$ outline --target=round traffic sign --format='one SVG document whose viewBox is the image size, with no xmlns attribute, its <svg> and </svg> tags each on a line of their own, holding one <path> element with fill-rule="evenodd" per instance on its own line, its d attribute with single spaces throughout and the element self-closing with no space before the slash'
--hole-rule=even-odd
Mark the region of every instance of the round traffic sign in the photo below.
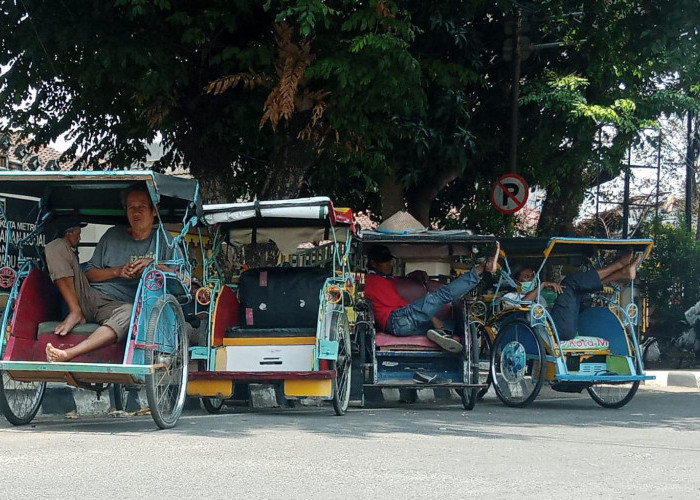
<svg viewBox="0 0 700 500">
<path fill-rule="evenodd" d="M 512 173 L 502 175 L 493 185 L 491 192 L 491 200 L 495 208 L 499 211 L 505 214 L 512 214 L 518 211 L 524 206 L 527 201 L 529 193 L 529 188 L 527 182 L 519 175 Z"/>
</svg>

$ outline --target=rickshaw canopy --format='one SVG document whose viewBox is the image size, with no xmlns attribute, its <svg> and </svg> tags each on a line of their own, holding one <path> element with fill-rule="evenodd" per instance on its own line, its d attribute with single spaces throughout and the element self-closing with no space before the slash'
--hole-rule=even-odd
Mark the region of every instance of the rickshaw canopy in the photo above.
<svg viewBox="0 0 700 500">
<path fill-rule="evenodd" d="M 30 172 L 6 171 L 0 173 L 0 192 L 9 196 L 19 196 L 38 198 L 43 214 L 51 212 L 53 216 L 70 215 L 79 216 L 87 222 L 110 224 L 124 223 L 126 219 L 123 207 L 122 192 L 133 183 L 144 182 L 163 222 L 181 222 L 186 210 L 194 205 L 197 214 L 201 213 L 201 200 L 197 181 L 148 171 L 126 171 Z"/>
<path fill-rule="evenodd" d="M 204 205 L 204 222 L 209 225 L 218 225 L 220 231 L 224 231 L 226 242 L 236 244 L 246 244 L 271 241 L 275 242 L 283 254 L 293 253 L 302 243 L 332 240 L 344 242 L 353 228 L 352 211 L 346 208 L 334 208 L 331 200 L 327 196 L 293 199 Z M 334 231 L 340 227 L 344 227 L 350 231 Z"/>
<path fill-rule="evenodd" d="M 552 259 L 574 263 L 580 262 L 584 259 L 595 256 L 598 251 L 603 250 L 643 252 L 643 259 L 647 258 L 653 246 L 653 240 L 648 238 L 632 239 L 592 238 L 558 237 L 545 237 L 527 238 L 521 237 L 519 238 L 506 238 L 500 239 L 502 253 L 510 258 L 531 260 Z"/>
<path fill-rule="evenodd" d="M 493 235 L 476 235 L 466 230 L 450 230 L 446 231 L 430 230 L 418 233 L 402 234 L 386 233 L 369 230 L 364 230 L 359 232 L 357 239 L 363 246 L 368 247 L 373 244 L 379 244 L 387 246 L 396 257 L 417 257 L 446 258 L 454 256 L 467 256 L 475 254 L 475 246 L 495 244 L 497 238 Z"/>
</svg>

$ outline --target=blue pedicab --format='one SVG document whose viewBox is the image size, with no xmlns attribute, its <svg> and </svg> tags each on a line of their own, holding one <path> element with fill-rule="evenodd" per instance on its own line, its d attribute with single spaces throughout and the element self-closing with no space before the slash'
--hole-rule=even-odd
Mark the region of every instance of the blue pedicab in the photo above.
<svg viewBox="0 0 700 500">
<path fill-rule="evenodd" d="M 19 268 L 13 278 L 3 318 L 0 339 L 0 408 L 8 421 L 16 425 L 26 424 L 32 421 L 40 407 L 47 382 L 66 382 L 71 385 L 96 391 L 98 396 L 111 384 L 127 384 L 133 387 L 144 386 L 153 419 L 160 428 L 170 428 L 176 424 L 183 409 L 186 394 L 188 345 L 184 318 L 181 305 L 191 300 L 191 266 L 182 237 L 196 225 L 201 207 L 198 183 L 193 180 L 158 174 L 148 171 L 103 172 L 0 172 L 0 189 L 11 196 L 33 197 L 38 200 L 39 212 L 35 230 L 19 241 Z M 142 272 L 131 316 L 131 324 L 125 340 L 77 357 L 67 362 L 47 362 L 45 348 L 49 341 L 60 348 L 67 348 L 77 344 L 97 328 L 97 324 L 80 324 L 64 337 L 57 337 L 52 331 L 65 314 L 61 297 L 49 276 L 42 256 L 28 258 L 25 250 L 31 247 L 56 218 L 74 216 L 87 223 L 115 225 L 127 223 L 121 199 L 123 190 L 134 183 L 144 183 L 157 210 L 156 255 L 171 255 L 168 260 L 156 259 Z"/>
<path fill-rule="evenodd" d="M 199 370 L 190 372 L 187 392 L 191 396 L 201 398 L 206 409 L 211 412 L 218 412 L 224 400 L 233 398 L 235 384 L 260 383 L 280 387 L 286 400 L 315 397 L 331 401 L 336 414 L 343 415 L 349 404 L 351 349 L 349 323 L 346 308 L 350 308 L 354 281 L 349 269 L 348 256 L 353 228 L 351 210 L 335 209 L 328 197 L 209 205 L 204 206 L 204 221 L 210 228 L 213 249 L 205 262 L 203 287 L 196 291 L 197 313 L 208 325 L 206 338 L 191 349 L 191 358 L 199 361 Z M 279 253 L 276 265 L 250 268 L 242 272 L 235 283 L 227 280 L 220 259 L 223 246 L 244 248 L 255 243 L 274 244 Z"/>
<path fill-rule="evenodd" d="M 499 399 L 510 407 L 524 407 L 533 402 L 545 382 L 557 391 L 578 393 L 585 389 L 596 403 L 607 408 L 621 408 L 633 398 L 642 380 L 651 380 L 653 376 L 645 375 L 636 327 L 640 310 L 635 301 L 634 280 L 623 288 L 619 285 L 606 286 L 601 293 L 588 294 L 578 318 L 578 332 L 574 339 L 561 341 L 549 310 L 538 291 L 536 300 L 514 302 L 504 297 L 504 292 L 517 289 L 516 272 L 524 266 L 530 267 L 536 272 L 535 283 L 540 282 L 547 271 L 551 272 L 555 267 L 564 268 L 564 273 L 602 267 L 605 257 L 614 252 L 633 252 L 642 254 L 642 260 L 648 256 L 653 245 L 652 239 L 634 239 L 630 240 L 569 238 L 514 238 L 501 240 L 502 263 L 499 281 L 494 295 L 489 298 L 491 306 L 490 315 L 479 328 L 483 352 L 490 352 L 490 378 Z M 485 312 L 486 306 L 482 302 L 477 309 Z M 511 267 L 517 261 L 518 269 Z M 483 321 L 486 314 L 479 313 Z M 549 304 L 557 297 L 551 296 Z"/>
<path fill-rule="evenodd" d="M 396 388 L 407 391 L 404 400 L 415 401 L 419 388 L 453 388 L 459 393 L 464 409 L 474 409 L 479 389 L 484 387 L 485 380 L 479 381 L 478 349 L 476 325 L 471 316 L 472 293 L 476 293 L 476 289 L 465 297 L 441 309 L 437 314 L 461 341 L 465 348 L 458 354 L 446 352 L 426 337 L 425 333 L 406 336 L 397 336 L 383 332 L 376 323 L 371 302 L 365 298 L 358 300 L 356 306 L 355 338 L 357 355 L 353 359 L 354 384 L 351 399 L 363 403 L 365 388 Z M 444 231 L 431 231 L 409 234 L 396 234 L 374 231 L 361 231 L 357 238 L 363 254 L 374 244 L 386 245 L 397 259 L 394 266 L 396 276 L 420 269 L 426 271 L 431 278 L 425 284 L 407 277 L 395 277 L 397 290 L 404 299 L 411 302 L 440 287 L 458 271 L 465 272 L 475 263 L 475 257 L 492 254 L 496 238 L 492 236 L 480 236 L 464 230 Z M 415 379 L 417 373 L 428 383 Z"/>
</svg>

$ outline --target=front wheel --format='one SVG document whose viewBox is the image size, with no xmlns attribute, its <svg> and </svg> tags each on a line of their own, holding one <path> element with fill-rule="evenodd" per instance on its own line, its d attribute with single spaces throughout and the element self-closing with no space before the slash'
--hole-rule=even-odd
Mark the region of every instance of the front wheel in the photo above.
<svg viewBox="0 0 700 500">
<path fill-rule="evenodd" d="M 503 327 L 494 340 L 491 359 L 491 372 L 492 382 L 497 395 L 504 404 L 511 407 L 524 407 L 532 403 L 537 396 L 544 382 L 546 357 L 543 342 L 528 323 L 522 320 L 514 320 Z"/>
<path fill-rule="evenodd" d="M 342 311 L 334 314 L 331 325 L 332 331 L 339 342 L 337 359 L 331 363 L 331 367 L 336 370 L 336 376 L 333 380 L 333 397 L 332 402 L 335 413 L 339 416 L 345 415 L 349 404 L 351 384 L 351 365 L 352 361 L 350 332 L 346 314 Z"/>
<path fill-rule="evenodd" d="M 146 337 L 145 363 L 152 366 L 154 372 L 146 376 L 146 394 L 153 419 L 161 429 L 171 428 L 176 424 L 183 410 L 186 395 L 187 375 L 187 354 L 188 350 L 183 311 L 173 295 L 168 295 L 158 298 L 149 319 Z"/>
<path fill-rule="evenodd" d="M 30 423 L 36 415 L 42 402 L 46 386 L 46 382 L 22 382 L 13 380 L 6 372 L 2 371 L 0 379 L 0 409 L 8 421 L 14 425 L 25 425 Z"/>
</svg>

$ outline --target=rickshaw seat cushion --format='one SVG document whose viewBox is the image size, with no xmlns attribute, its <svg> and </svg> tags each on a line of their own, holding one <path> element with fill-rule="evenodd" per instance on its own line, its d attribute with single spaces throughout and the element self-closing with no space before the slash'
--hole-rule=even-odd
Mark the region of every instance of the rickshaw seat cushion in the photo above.
<svg viewBox="0 0 700 500">
<path fill-rule="evenodd" d="M 377 348 L 394 349 L 408 348 L 409 349 L 417 349 L 415 348 L 442 350 L 437 344 L 428 339 L 426 335 L 418 335 L 398 336 L 380 332 L 375 333 L 375 345 Z"/>
<path fill-rule="evenodd" d="M 100 325 L 96 323 L 84 323 L 82 324 L 78 324 L 74 326 L 70 333 L 73 334 L 88 336 L 94 332 Z M 47 334 L 53 334 L 56 327 L 61 323 L 58 321 L 46 321 L 48 322 L 43 322 L 38 325 L 38 335 Z"/>
<path fill-rule="evenodd" d="M 405 277 L 397 277 L 395 281 L 396 288 L 400 296 L 405 300 L 410 303 L 420 299 L 425 296 L 427 292 L 434 291 L 445 285 L 435 280 L 428 280 L 425 285 L 416 279 Z M 436 316 L 440 318 L 447 318 L 451 317 L 451 304 L 446 304 L 437 312 Z"/>
<path fill-rule="evenodd" d="M 239 325 L 243 328 L 265 328 L 274 327 L 303 328 L 316 327 L 321 293 L 326 280 L 330 275 L 329 271 L 320 268 L 308 267 L 263 267 L 248 270 L 241 274 L 239 281 L 238 296 L 240 304 Z"/>
<path fill-rule="evenodd" d="M 255 328 L 234 326 L 226 329 L 225 338 L 246 338 L 269 337 L 316 337 L 316 328 L 289 328 L 285 327 L 267 328 Z"/>
</svg>

